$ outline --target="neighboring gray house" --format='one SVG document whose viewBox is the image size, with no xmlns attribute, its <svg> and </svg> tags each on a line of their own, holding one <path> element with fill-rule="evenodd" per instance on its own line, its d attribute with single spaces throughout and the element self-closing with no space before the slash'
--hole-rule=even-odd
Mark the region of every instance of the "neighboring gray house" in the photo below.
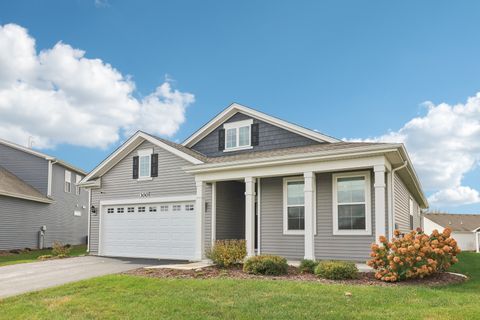
<svg viewBox="0 0 480 320">
<path fill-rule="evenodd" d="M 28 248 L 50 247 L 55 240 L 60 241 L 65 244 L 79 244 L 86 243 L 88 232 L 88 191 L 80 188 L 77 184 L 86 175 L 83 171 L 55 158 L 22 146 L 0 139 L 0 250 Z M 44 236 L 40 239 L 39 232 L 44 225 L 45 229 Z"/>
<path fill-rule="evenodd" d="M 281 255 L 291 260 L 310 259 L 342 259 L 363 261 L 369 256 L 370 246 L 381 235 L 391 236 L 395 227 L 405 232 L 420 225 L 420 208 L 427 208 L 428 204 L 405 148 L 402 144 L 344 142 L 338 139 L 301 127 L 237 104 L 232 104 L 182 143 L 178 144 L 141 132 L 137 132 L 82 180 L 81 186 L 91 189 L 90 252 L 97 255 L 198 260 L 205 258 L 205 253 L 217 239 L 246 239 L 248 255 L 263 254 Z"/>
</svg>

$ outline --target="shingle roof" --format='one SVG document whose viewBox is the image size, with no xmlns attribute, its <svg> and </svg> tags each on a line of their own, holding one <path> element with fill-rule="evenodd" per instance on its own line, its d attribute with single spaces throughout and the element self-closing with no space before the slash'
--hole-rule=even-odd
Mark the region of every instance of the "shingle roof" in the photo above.
<svg viewBox="0 0 480 320">
<path fill-rule="evenodd" d="M 206 163 L 220 163 L 233 162 L 235 161 L 265 158 L 269 158 L 286 155 L 301 154 L 306 154 L 315 152 L 339 150 L 344 150 L 366 146 L 377 145 L 381 145 L 386 143 L 362 142 L 346 142 L 324 143 L 306 146 L 284 148 L 264 151 L 248 151 L 244 153 L 231 154 L 217 157 L 208 157 L 199 152 L 168 140 L 146 133 L 147 134 L 165 143 L 172 147 Z"/>
<path fill-rule="evenodd" d="M 480 214 L 457 214 L 435 213 L 428 213 L 423 215 L 430 220 L 438 224 L 443 227 L 448 227 L 452 229 L 452 231 L 473 231 L 480 228 Z"/>
<path fill-rule="evenodd" d="M 52 200 L 48 198 L 33 187 L 9 171 L 4 168 L 0 166 L 0 195 L 10 196 L 12 197 L 28 199 L 35 201 L 46 202 L 51 202 Z"/>
</svg>

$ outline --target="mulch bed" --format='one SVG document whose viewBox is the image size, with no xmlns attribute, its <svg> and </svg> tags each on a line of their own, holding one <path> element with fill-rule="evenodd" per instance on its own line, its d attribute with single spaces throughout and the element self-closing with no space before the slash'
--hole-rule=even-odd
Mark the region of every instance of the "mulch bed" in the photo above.
<svg viewBox="0 0 480 320">
<path fill-rule="evenodd" d="M 332 280 L 322 279 L 312 274 L 304 273 L 300 273 L 297 267 L 289 267 L 288 274 L 280 276 L 268 276 L 247 274 L 242 271 L 241 267 L 236 267 L 228 269 L 224 269 L 213 266 L 205 268 L 194 270 L 158 269 L 150 269 L 142 268 L 129 271 L 124 273 L 125 274 L 155 278 L 192 279 L 214 279 L 218 278 L 229 279 L 250 279 L 273 280 L 282 280 L 305 281 L 329 284 L 363 285 L 376 286 L 394 286 L 407 285 L 438 286 L 464 282 L 468 280 L 461 276 L 448 273 L 439 273 L 423 279 L 417 279 L 394 283 L 389 283 L 377 280 L 372 273 L 359 273 L 359 278 L 352 280 Z"/>
</svg>

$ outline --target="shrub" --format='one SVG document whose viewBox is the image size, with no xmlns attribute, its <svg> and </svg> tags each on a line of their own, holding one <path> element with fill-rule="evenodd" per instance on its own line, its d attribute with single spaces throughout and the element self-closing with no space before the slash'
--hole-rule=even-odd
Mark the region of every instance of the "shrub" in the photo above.
<svg viewBox="0 0 480 320">
<path fill-rule="evenodd" d="M 234 265 L 239 264 L 245 259 L 246 255 L 246 245 L 245 240 L 217 240 L 211 250 L 207 252 L 206 256 L 216 264 L 222 267 L 230 267 Z"/>
<path fill-rule="evenodd" d="M 358 270 L 354 262 L 338 261 L 320 261 L 315 269 L 315 273 L 318 277 L 334 280 L 357 279 L 358 275 Z"/>
<path fill-rule="evenodd" d="M 247 273 L 253 274 L 272 275 L 278 275 L 287 274 L 288 270 L 288 265 L 286 259 L 282 257 L 271 255 L 260 255 L 258 256 L 254 256 L 246 260 L 243 267 L 243 271 Z"/>
<path fill-rule="evenodd" d="M 312 260 L 306 259 L 302 259 L 300 263 L 299 269 L 301 273 L 309 273 L 313 274 L 315 269 L 319 262 Z"/>
<path fill-rule="evenodd" d="M 431 274 L 448 270 L 450 266 L 458 261 L 456 255 L 461 251 L 458 247 L 456 241 L 450 237 L 451 233 L 451 229 L 447 228 L 441 233 L 434 229 L 431 235 L 426 235 L 421 229 L 402 235 L 399 230 L 395 230 L 393 239 L 389 242 L 384 236 L 380 236 L 381 245 L 372 244 L 371 260 L 367 264 L 376 270 L 375 278 L 385 281 L 394 282 L 414 278 L 422 278 Z"/>
<path fill-rule="evenodd" d="M 70 252 L 71 248 L 68 247 L 63 245 L 62 243 L 58 241 L 54 241 L 53 244 L 52 255 L 54 256 L 63 258 L 68 256 Z"/>
</svg>

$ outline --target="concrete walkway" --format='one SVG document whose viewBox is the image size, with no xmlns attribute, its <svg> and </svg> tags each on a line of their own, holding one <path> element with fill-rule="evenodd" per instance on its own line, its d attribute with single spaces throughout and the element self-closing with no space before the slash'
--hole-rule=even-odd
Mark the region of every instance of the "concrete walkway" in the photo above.
<svg viewBox="0 0 480 320">
<path fill-rule="evenodd" d="M 118 273 L 142 267 L 154 265 L 173 263 L 178 263 L 178 262 L 149 259 L 138 259 L 108 258 L 92 256 L 86 256 L 63 259 L 21 264 L 0 267 L 0 299 L 11 296 L 56 286 L 68 283 L 91 278 L 99 276 Z"/>
</svg>

